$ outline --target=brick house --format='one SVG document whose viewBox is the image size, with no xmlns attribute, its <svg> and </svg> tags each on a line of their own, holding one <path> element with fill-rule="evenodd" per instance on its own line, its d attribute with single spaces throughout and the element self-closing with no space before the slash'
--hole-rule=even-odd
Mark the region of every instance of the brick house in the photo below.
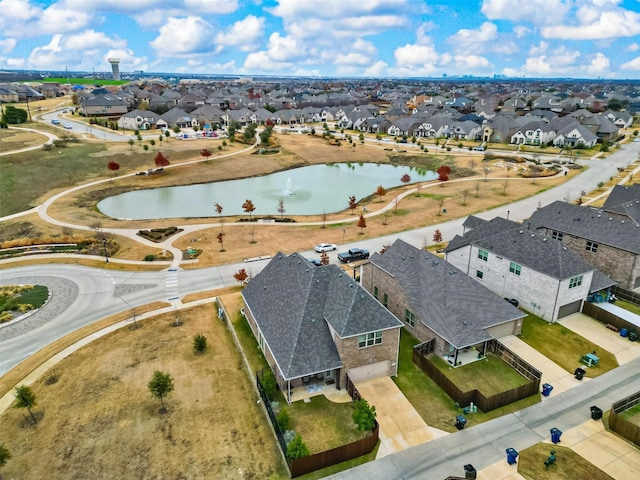
<svg viewBox="0 0 640 480">
<path fill-rule="evenodd" d="M 452 365 L 457 365 L 459 352 L 473 348 L 484 355 L 487 341 L 504 336 L 520 333 L 525 314 L 487 289 L 444 260 L 401 240 L 396 240 L 383 254 L 375 253 L 370 257 L 370 262 L 362 266 L 361 284 L 376 298 L 397 317 L 404 320 L 404 327 L 423 343 L 435 340 L 435 353 L 445 357 Z"/>
<path fill-rule="evenodd" d="M 581 206 L 559 201 L 554 202 L 534 212 L 530 219 L 531 228 L 536 229 L 548 236 L 561 241 L 563 246 L 570 250 L 611 278 L 624 288 L 633 289 L 640 287 L 640 228 L 637 218 L 640 211 L 640 197 L 617 204 L 613 201 L 601 209 Z"/>
<path fill-rule="evenodd" d="M 396 376 L 401 322 L 345 272 L 335 265 L 316 267 L 299 254 L 286 255 L 278 252 L 261 272 L 252 279 L 242 292 L 245 305 L 244 313 L 263 353 L 289 403 L 293 389 L 306 386 L 315 382 L 334 382 L 337 390 L 346 385 L 346 375 L 356 381 L 388 375 Z"/>
<path fill-rule="evenodd" d="M 589 294 L 608 288 L 615 283 L 557 241 L 537 231 L 498 217 L 477 226 L 463 235 L 454 237 L 445 249 L 447 260 L 499 296 L 516 299 L 520 306 L 549 322 L 553 322 L 567 315 L 581 311 L 583 301 L 587 300 Z"/>
</svg>

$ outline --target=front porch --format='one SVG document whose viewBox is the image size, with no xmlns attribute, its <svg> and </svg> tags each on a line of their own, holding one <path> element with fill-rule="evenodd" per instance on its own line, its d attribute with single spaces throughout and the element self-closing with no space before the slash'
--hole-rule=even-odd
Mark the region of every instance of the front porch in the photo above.
<svg viewBox="0 0 640 480">
<path fill-rule="evenodd" d="M 352 401 L 352 400 L 346 389 L 338 390 L 335 383 L 331 380 L 322 381 L 316 380 L 291 389 L 290 392 L 290 403 L 301 401 L 308 401 L 309 398 L 320 395 L 324 395 L 329 401 L 336 403 L 346 403 Z"/>
</svg>

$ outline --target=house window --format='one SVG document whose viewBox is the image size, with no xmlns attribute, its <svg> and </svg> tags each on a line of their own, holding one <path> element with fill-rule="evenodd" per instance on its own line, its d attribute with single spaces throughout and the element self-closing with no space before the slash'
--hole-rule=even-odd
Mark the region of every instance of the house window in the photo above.
<svg viewBox="0 0 640 480">
<path fill-rule="evenodd" d="M 359 348 L 364 348 L 376 345 L 382 344 L 382 331 L 373 332 L 358 336 L 358 344 Z"/>
<path fill-rule="evenodd" d="M 379 290 L 377 286 L 374 286 L 374 290 L 373 294 L 374 298 L 378 299 L 379 295 Z"/>
<path fill-rule="evenodd" d="M 586 248 L 586 250 L 593 253 L 597 253 L 598 249 L 598 243 L 587 241 Z"/>
<path fill-rule="evenodd" d="M 484 278 L 483 277 L 484 272 L 480 270 L 477 270 L 476 273 L 476 277 L 480 279 Z"/>
<path fill-rule="evenodd" d="M 385 294 L 383 294 L 383 302 L 382 302 L 385 308 L 386 307 L 388 306 L 388 296 L 385 292 Z"/>
<path fill-rule="evenodd" d="M 560 242 L 563 238 L 563 234 L 564 233 L 553 230 L 551 234 L 551 238 L 555 240 L 560 240 Z"/>
<path fill-rule="evenodd" d="M 519 276 L 521 273 L 521 265 L 518 264 L 513 262 L 510 262 L 510 264 L 509 271 L 514 274 Z"/>
<path fill-rule="evenodd" d="M 488 259 L 488 252 L 484 250 L 480 249 L 478 251 L 478 258 L 484 261 L 487 261 Z"/>
<path fill-rule="evenodd" d="M 405 320 L 409 325 L 414 326 L 415 324 L 415 314 L 412 312 L 406 309 L 405 312 Z"/>
<path fill-rule="evenodd" d="M 579 286 L 582 284 L 583 276 L 581 275 L 579 276 L 577 276 L 570 279 L 569 284 L 569 289 L 571 289 Z"/>
</svg>

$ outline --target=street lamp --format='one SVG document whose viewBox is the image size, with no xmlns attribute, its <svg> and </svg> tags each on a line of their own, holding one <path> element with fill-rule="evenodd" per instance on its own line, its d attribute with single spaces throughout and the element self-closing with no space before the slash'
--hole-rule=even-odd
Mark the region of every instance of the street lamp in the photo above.
<svg viewBox="0 0 640 480">
<path fill-rule="evenodd" d="M 107 243 L 106 238 L 104 238 L 102 239 L 104 250 L 105 260 L 107 264 L 109 261 L 107 249 Z"/>
</svg>

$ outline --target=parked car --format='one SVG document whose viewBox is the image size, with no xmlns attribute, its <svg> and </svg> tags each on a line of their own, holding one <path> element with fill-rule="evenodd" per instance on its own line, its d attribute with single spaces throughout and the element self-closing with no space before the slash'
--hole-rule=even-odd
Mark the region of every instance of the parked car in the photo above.
<svg viewBox="0 0 640 480">
<path fill-rule="evenodd" d="M 322 243 L 314 246 L 314 250 L 319 253 L 337 250 L 337 249 L 336 245 L 328 243 Z"/>
<path fill-rule="evenodd" d="M 364 260 L 369 258 L 369 251 L 365 249 L 357 248 L 352 248 L 346 252 L 342 252 L 338 254 L 338 259 L 344 263 L 348 263 L 360 260 Z"/>
<path fill-rule="evenodd" d="M 66 129 L 72 129 L 72 125 L 68 123 L 64 123 L 63 126 Z"/>
<path fill-rule="evenodd" d="M 52 118 L 51 123 L 55 125 L 60 124 L 60 121 L 57 119 L 53 119 Z"/>
<path fill-rule="evenodd" d="M 322 264 L 320 260 L 313 258 L 307 258 L 307 260 L 311 263 L 316 266 L 322 266 Z"/>
<path fill-rule="evenodd" d="M 485 147 L 483 146 L 477 146 L 472 148 L 474 149 L 472 150 L 477 151 L 485 151 Z"/>
</svg>

